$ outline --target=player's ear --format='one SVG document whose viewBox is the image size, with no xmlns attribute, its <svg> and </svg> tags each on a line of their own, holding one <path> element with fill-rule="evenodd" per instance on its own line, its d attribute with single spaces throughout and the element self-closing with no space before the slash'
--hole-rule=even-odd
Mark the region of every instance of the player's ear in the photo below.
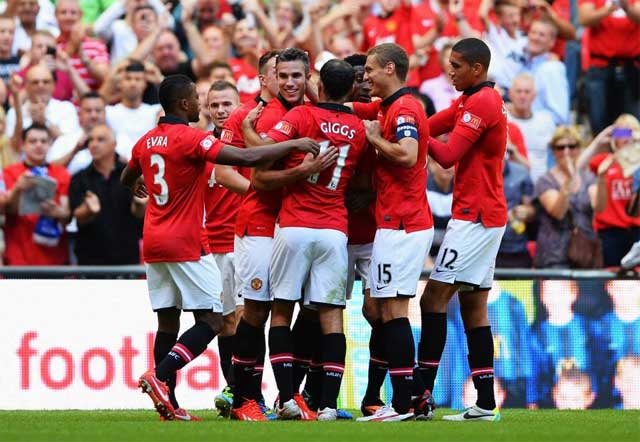
<svg viewBox="0 0 640 442">
<path fill-rule="evenodd" d="M 391 61 L 386 64 L 384 69 L 386 74 L 389 75 L 395 75 L 395 70 L 396 68 L 395 63 L 391 62 Z"/>
</svg>

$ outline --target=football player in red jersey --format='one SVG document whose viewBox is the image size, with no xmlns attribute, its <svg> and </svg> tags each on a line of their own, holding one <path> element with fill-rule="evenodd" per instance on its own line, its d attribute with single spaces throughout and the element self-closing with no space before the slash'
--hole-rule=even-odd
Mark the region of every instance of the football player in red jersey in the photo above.
<svg viewBox="0 0 640 442">
<path fill-rule="evenodd" d="M 377 228 L 373 244 L 369 279 L 371 301 L 378 304 L 382 322 L 381 333 L 393 387 L 392 406 L 381 408 L 371 415 L 359 419 L 363 421 L 400 421 L 412 419 L 415 415 L 410 411 L 415 351 L 408 315 L 409 299 L 415 295 L 422 268 L 433 238 L 433 221 L 425 192 L 427 151 L 429 131 L 426 115 L 420 103 L 405 86 L 409 65 L 408 55 L 399 45 L 389 43 L 376 46 L 369 51 L 365 67 L 365 77 L 372 85 L 372 95 L 383 99 L 368 104 L 352 103 L 357 116 L 371 121 L 365 121 L 368 141 L 378 151 L 374 169 L 374 187 L 377 191 L 375 212 Z"/>
<path fill-rule="evenodd" d="M 205 192 L 205 219 L 204 240 L 213 255 L 222 277 L 223 328 L 218 337 L 218 348 L 222 372 L 227 384 L 222 394 L 216 396 L 215 403 L 220 415 L 228 417 L 232 400 L 231 391 L 233 384 L 231 376 L 232 341 L 236 326 L 236 317 L 242 314 L 243 299 L 238 296 L 235 286 L 235 270 L 233 250 L 234 240 L 235 220 L 242 197 L 222 186 L 217 180 L 218 166 L 207 162 L 204 178 L 208 186 Z M 234 85 L 226 81 L 216 81 L 211 85 L 207 94 L 207 106 L 214 124 L 213 134 L 219 139 L 224 124 L 232 112 L 240 106 L 239 93 Z"/>
<path fill-rule="evenodd" d="M 120 179 L 127 187 L 136 187 L 136 193 L 143 195 L 148 188 L 150 196 L 145 218 L 143 254 L 146 263 L 148 287 L 152 306 L 158 317 L 158 331 L 155 344 L 156 367 L 142 375 L 139 380 L 140 387 L 149 395 L 162 418 L 172 420 L 176 417 L 176 411 L 169 398 L 166 382 L 180 369 L 204 351 L 209 343 L 222 329 L 222 307 L 220 299 L 222 288 L 220 273 L 211 254 L 202 248 L 202 215 L 204 211 L 204 181 L 192 178 L 203 176 L 206 161 L 250 167 L 282 158 L 295 148 L 305 152 L 317 152 L 320 146 L 314 141 L 309 139 L 249 150 L 226 145 L 199 129 L 191 128 L 187 123 L 199 120 L 199 104 L 195 85 L 187 76 L 175 75 L 164 78 L 159 91 L 160 102 L 166 115 L 160 119 L 158 126 L 144 135 L 133 147 L 132 156 Z M 193 311 L 196 323 L 176 341 L 181 310 Z"/>
<path fill-rule="evenodd" d="M 282 141 L 305 135 L 321 141 L 321 151 L 337 145 L 337 161 L 334 166 L 285 187 L 279 217 L 279 229 L 275 236 L 269 276 L 270 292 L 273 297 L 272 314 L 269 338 L 271 361 L 279 392 L 278 416 L 291 417 L 288 413 L 299 413 L 294 397 L 293 368 L 294 342 L 290 326 L 296 301 L 317 307 L 322 336 L 319 343 L 322 350 L 323 375 L 317 420 L 337 420 L 337 399 L 344 370 L 346 344 L 342 321 L 343 309 L 346 303 L 347 263 L 347 211 L 345 205 L 345 193 L 358 163 L 368 147 L 364 125 L 344 103 L 351 95 L 356 72 L 346 61 L 330 60 L 320 70 L 319 94 L 322 102 L 315 105 L 298 106 L 287 113 L 268 133 L 268 139 Z M 304 155 L 290 155 L 285 162 L 285 168 L 293 167 L 304 161 Z M 365 176 L 364 187 L 369 187 L 369 178 Z"/>
<path fill-rule="evenodd" d="M 449 107 L 430 118 L 431 136 L 449 133 L 446 145 L 432 138 L 430 142 L 430 155 L 446 169 L 455 165 L 452 214 L 431 275 L 421 299 L 422 329 L 419 351 L 419 371 L 428 390 L 432 390 L 439 362 L 445 345 L 447 321 L 446 315 L 447 305 L 454 293 L 458 292 L 461 312 L 467 338 L 469 363 L 474 385 L 478 392 L 477 404 L 458 415 L 444 416 L 446 420 L 464 421 L 479 420 L 497 421 L 501 417 L 495 403 L 493 381 L 493 339 L 487 316 L 487 301 L 493 278 L 496 258 L 507 220 L 507 210 L 503 187 L 503 163 L 507 142 L 507 126 L 506 111 L 500 95 L 486 79 L 491 56 L 488 46 L 478 38 L 463 39 L 453 46 L 450 58 L 452 84 L 463 94 Z"/>
<path fill-rule="evenodd" d="M 234 252 L 241 293 L 245 301 L 243 316 L 238 325 L 233 346 L 233 359 L 236 388 L 232 417 L 238 419 L 255 414 L 259 392 L 250 382 L 260 361 L 256 361 L 260 351 L 259 344 L 264 341 L 264 328 L 271 309 L 268 281 L 269 268 L 274 232 L 282 196 L 282 186 L 319 172 L 330 166 L 335 160 L 335 150 L 329 149 L 316 157 L 308 156 L 299 164 L 283 171 L 282 164 L 273 163 L 255 170 L 252 176 L 253 186 L 244 199 L 237 218 Z M 280 53 L 276 62 L 276 70 L 279 92 L 263 109 L 259 106 L 248 115 L 243 124 L 244 139 L 247 146 L 258 146 L 266 143 L 260 135 L 265 135 L 292 108 L 303 103 L 306 82 L 309 77 L 309 62 L 307 54 L 296 48 L 287 48 Z M 298 386 L 304 377 L 309 358 L 300 357 L 295 363 L 297 372 L 302 372 Z M 254 128 L 251 120 L 261 111 Z M 302 335 L 308 327 L 301 319 Z M 299 394 L 297 399 L 304 411 L 303 399 Z M 303 347 L 308 354 L 311 350 L 307 341 Z M 261 146 L 248 150 L 261 150 Z"/>
</svg>

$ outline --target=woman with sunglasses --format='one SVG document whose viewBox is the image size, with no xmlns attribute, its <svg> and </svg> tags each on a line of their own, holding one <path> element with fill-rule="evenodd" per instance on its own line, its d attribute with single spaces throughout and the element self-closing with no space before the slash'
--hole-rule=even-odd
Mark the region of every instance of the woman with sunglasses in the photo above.
<svg viewBox="0 0 640 442">
<path fill-rule="evenodd" d="M 603 250 L 603 266 L 608 267 L 615 267 L 620 266 L 621 260 L 630 249 L 634 243 L 640 240 L 640 216 L 631 216 L 626 213 L 626 209 L 634 193 L 632 189 L 633 180 L 631 176 L 625 178 L 621 164 L 616 159 L 615 153 L 625 148 L 638 149 L 637 144 L 640 140 L 640 122 L 633 116 L 629 114 L 622 114 L 615 121 L 613 125 L 605 129 L 595 137 L 593 141 L 580 156 L 578 163 L 579 168 L 589 168 L 597 177 L 597 185 L 593 200 L 594 218 L 594 228 L 597 232 L 602 242 Z"/>
<path fill-rule="evenodd" d="M 581 138 L 575 127 L 559 126 L 555 131 L 549 145 L 556 165 L 539 178 L 535 186 L 535 195 L 540 206 L 538 236 L 534 266 L 538 268 L 569 268 L 568 249 L 572 226 L 577 226 L 591 239 L 596 239 L 592 227 L 593 212 L 590 199 L 595 195 L 595 177 L 587 170 L 578 170 L 576 165 L 581 149 Z"/>
</svg>

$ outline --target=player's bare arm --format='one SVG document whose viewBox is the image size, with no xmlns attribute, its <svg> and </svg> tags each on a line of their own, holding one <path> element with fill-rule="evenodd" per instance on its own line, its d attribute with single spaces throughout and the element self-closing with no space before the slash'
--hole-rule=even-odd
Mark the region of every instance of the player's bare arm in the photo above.
<svg viewBox="0 0 640 442">
<path fill-rule="evenodd" d="M 320 148 L 318 142 L 309 138 L 300 138 L 302 139 L 290 140 L 279 143 L 264 146 L 260 149 L 243 149 L 228 145 L 224 145 L 213 162 L 219 164 L 234 165 L 248 167 L 253 167 L 260 166 L 271 163 L 295 151 L 317 155 Z"/>
<path fill-rule="evenodd" d="M 231 191 L 238 194 L 242 195 L 246 194 L 250 186 L 250 180 L 247 179 L 231 166 L 221 165 L 216 165 L 216 182 Z"/>
<path fill-rule="evenodd" d="M 265 142 L 255 130 L 255 123 L 257 119 L 265 106 L 260 102 L 256 107 L 249 112 L 245 118 L 242 123 L 242 132 L 246 147 L 253 147 L 265 145 L 270 143 Z"/>
<path fill-rule="evenodd" d="M 379 121 L 364 120 L 367 138 L 370 143 L 376 148 L 378 152 L 391 161 L 397 164 L 407 168 L 413 167 L 417 163 L 418 149 L 418 142 L 415 138 L 409 137 L 402 138 L 395 143 L 389 141 L 383 138 Z"/>
<path fill-rule="evenodd" d="M 307 154 L 301 163 L 294 167 L 282 170 L 272 170 L 269 168 L 257 168 L 252 171 L 252 175 L 251 182 L 255 189 L 260 190 L 270 190 L 282 187 L 286 185 L 297 181 L 301 179 L 305 179 L 309 176 L 322 171 L 334 164 L 340 154 L 335 146 L 331 146 L 315 157 L 311 154 Z"/>
</svg>

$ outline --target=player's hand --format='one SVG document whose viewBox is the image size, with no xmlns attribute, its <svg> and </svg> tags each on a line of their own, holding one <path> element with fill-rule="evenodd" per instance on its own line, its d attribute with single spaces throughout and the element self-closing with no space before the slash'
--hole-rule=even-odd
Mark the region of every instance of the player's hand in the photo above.
<svg viewBox="0 0 640 442">
<path fill-rule="evenodd" d="M 246 128 L 250 127 L 254 127 L 255 122 L 260 115 L 263 109 L 264 109 L 264 105 L 261 101 L 255 108 L 250 111 L 244 119 L 242 123 L 242 126 Z"/>
<path fill-rule="evenodd" d="M 139 177 L 134 185 L 133 189 L 133 193 L 135 197 L 142 199 L 144 199 L 148 197 L 148 192 L 145 185 L 143 177 Z"/>
<path fill-rule="evenodd" d="M 294 150 L 305 153 L 310 153 L 314 156 L 318 156 L 320 150 L 320 146 L 318 142 L 310 138 L 302 138 L 295 140 L 293 140 L 294 144 Z"/>
<path fill-rule="evenodd" d="M 381 126 L 379 121 L 375 120 L 364 120 L 363 122 L 365 126 L 366 131 L 366 135 L 368 139 L 375 138 L 377 138 L 381 136 Z"/>
<path fill-rule="evenodd" d="M 311 153 L 307 153 L 303 161 L 303 165 L 307 168 L 309 176 L 320 172 L 331 166 L 336 162 L 339 155 L 338 150 L 335 146 L 331 146 L 316 156 Z"/>
<path fill-rule="evenodd" d="M 84 202 L 89 210 L 93 214 L 98 214 L 101 210 L 101 206 L 100 201 L 97 195 L 91 191 L 87 191 L 85 194 Z"/>
</svg>

